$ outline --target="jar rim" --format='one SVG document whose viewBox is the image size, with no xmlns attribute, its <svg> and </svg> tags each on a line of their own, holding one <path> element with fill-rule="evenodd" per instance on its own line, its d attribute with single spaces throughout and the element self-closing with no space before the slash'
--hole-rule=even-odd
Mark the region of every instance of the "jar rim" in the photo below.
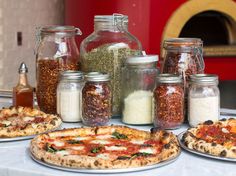
<svg viewBox="0 0 236 176">
<path fill-rule="evenodd" d="M 128 22 L 128 16 L 126 15 L 118 14 L 115 14 L 111 15 L 95 15 L 94 18 L 94 22 L 112 22 L 116 20 L 122 20 L 124 22 Z"/>
<path fill-rule="evenodd" d="M 110 79 L 110 77 L 108 73 L 100 72 L 90 72 L 86 74 L 85 77 L 87 81 L 94 82 L 109 81 Z"/>
<path fill-rule="evenodd" d="M 73 26 L 66 26 L 54 25 L 50 25 L 46 26 L 48 25 L 39 27 L 35 28 L 41 33 L 44 34 L 48 34 L 48 35 L 52 34 L 65 35 L 82 35 L 82 33 L 80 29 Z"/>
<path fill-rule="evenodd" d="M 193 74 L 195 75 L 190 75 L 190 82 L 193 83 L 218 83 L 218 75 L 214 74 Z"/>
<path fill-rule="evenodd" d="M 68 70 L 66 71 L 64 71 L 60 73 L 61 79 L 76 80 L 80 80 L 84 78 L 84 73 L 80 71 Z"/>
<path fill-rule="evenodd" d="M 174 74 L 159 74 L 157 77 L 157 82 L 160 83 L 182 83 L 182 77 L 180 75 Z"/>
<path fill-rule="evenodd" d="M 129 64 L 139 64 L 152 63 L 157 62 L 159 58 L 158 59 L 158 55 L 141 55 L 139 56 L 135 56 L 127 58 L 126 63 Z"/>
<path fill-rule="evenodd" d="M 171 38 L 164 40 L 163 44 L 163 48 L 165 49 L 169 49 L 182 48 L 182 49 L 184 48 L 188 49 L 186 48 L 201 47 L 202 47 L 203 43 L 203 41 L 199 38 Z"/>
</svg>

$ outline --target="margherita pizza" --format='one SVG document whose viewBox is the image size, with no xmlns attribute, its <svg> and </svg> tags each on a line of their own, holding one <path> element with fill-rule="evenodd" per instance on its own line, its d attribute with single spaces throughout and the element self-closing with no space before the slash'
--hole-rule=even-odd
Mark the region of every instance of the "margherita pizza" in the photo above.
<svg viewBox="0 0 236 176">
<path fill-rule="evenodd" d="M 236 158 L 236 119 L 223 119 L 221 120 L 216 122 L 208 121 L 204 122 L 204 123 L 199 125 L 195 128 L 191 128 L 187 130 L 187 131 L 183 136 L 182 141 L 188 148 L 196 150 L 205 153 L 222 157 Z"/>
<path fill-rule="evenodd" d="M 176 136 L 169 132 L 154 129 L 148 132 L 123 126 L 106 126 L 102 127 L 78 128 L 60 130 L 37 136 L 31 142 L 30 150 L 33 156 L 41 161 L 59 166 L 72 168 L 111 169 L 137 167 L 151 165 L 166 160 L 175 158 L 180 152 L 180 150 Z"/>
<path fill-rule="evenodd" d="M 58 116 L 47 114 L 37 109 L 30 108 L 26 107 L 11 107 L 9 108 L 4 108 L 0 110 L 0 138 L 6 138 L 19 137 L 33 135 L 49 131 L 55 129 L 59 127 L 62 121 L 61 120 Z"/>
</svg>

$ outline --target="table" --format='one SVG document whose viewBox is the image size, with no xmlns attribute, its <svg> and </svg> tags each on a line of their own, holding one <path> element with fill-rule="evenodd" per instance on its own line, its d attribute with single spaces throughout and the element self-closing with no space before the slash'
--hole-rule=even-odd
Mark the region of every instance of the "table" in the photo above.
<svg viewBox="0 0 236 176">
<path fill-rule="evenodd" d="M 174 176 L 199 176 L 197 175 L 206 176 L 236 176 L 236 163 L 229 162 L 210 159 L 203 157 L 198 156 L 182 150 L 182 152 L 178 159 L 174 162 L 168 165 L 159 168 L 143 171 L 129 173 L 115 174 L 111 175 L 124 176 L 155 176 L 159 175 Z M 112 174 L 88 174 L 68 172 L 49 168 L 41 165 L 33 161 L 30 157 L 28 151 L 30 140 L 23 141 L 9 142 L 4 142 L 0 143 L 0 176 L 89 176 L 94 175 L 99 176 L 110 175 Z M 81 123 L 63 123 L 62 127 L 67 128 L 78 127 L 82 125 Z M 179 129 L 173 131 L 176 135 L 187 129 L 188 125 L 184 125 Z M 144 130 L 150 130 L 151 124 L 146 126 L 129 126 L 136 128 Z M 10 101 L 5 100 L 0 102 L 0 108 L 9 106 Z M 222 109 L 223 114 L 235 114 L 235 110 Z M 120 119 L 112 119 L 110 124 L 122 124 Z"/>
</svg>

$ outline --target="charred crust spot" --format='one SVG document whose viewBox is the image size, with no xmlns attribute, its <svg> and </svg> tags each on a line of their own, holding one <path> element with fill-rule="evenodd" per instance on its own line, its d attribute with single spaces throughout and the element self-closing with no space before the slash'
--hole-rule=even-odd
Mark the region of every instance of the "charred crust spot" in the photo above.
<svg viewBox="0 0 236 176">
<path fill-rule="evenodd" d="M 227 154 L 228 153 L 224 150 L 222 151 L 221 151 L 220 155 L 221 157 L 225 157 Z"/>
<path fill-rule="evenodd" d="M 218 145 L 214 142 L 210 144 L 212 145 L 210 146 L 214 146 Z"/>
<path fill-rule="evenodd" d="M 231 117 L 231 118 L 228 119 L 230 120 L 235 120 L 235 119 Z"/>
<path fill-rule="evenodd" d="M 56 125 L 56 124 L 55 120 L 53 120 L 49 123 L 52 125 Z"/>
<path fill-rule="evenodd" d="M 43 157 L 42 156 L 40 160 L 43 162 L 45 162 L 45 161 Z"/>
<path fill-rule="evenodd" d="M 141 147 L 152 147 L 152 145 L 150 144 L 142 144 Z"/>
<path fill-rule="evenodd" d="M 169 149 L 171 145 L 170 144 L 170 143 L 166 144 L 164 146 L 165 149 Z"/>
<path fill-rule="evenodd" d="M 160 131 L 160 129 L 156 127 L 150 129 L 151 133 L 155 133 Z"/>
<path fill-rule="evenodd" d="M 212 125 L 213 123 L 213 121 L 212 120 L 208 120 L 203 123 L 205 125 Z"/>
<path fill-rule="evenodd" d="M 165 138 L 169 137 L 169 133 L 165 131 L 163 133 L 163 138 Z"/>
<path fill-rule="evenodd" d="M 100 129 L 96 127 L 94 130 L 95 134 L 97 134 L 98 130 Z"/>
<path fill-rule="evenodd" d="M 226 121 L 226 118 L 222 118 L 224 119 L 220 119 L 219 121 Z"/>
<path fill-rule="evenodd" d="M 94 163 L 95 166 L 98 166 L 99 164 L 100 163 L 96 160 Z"/>
<path fill-rule="evenodd" d="M 232 149 L 232 152 L 235 153 L 236 153 L 236 149 Z"/>
</svg>

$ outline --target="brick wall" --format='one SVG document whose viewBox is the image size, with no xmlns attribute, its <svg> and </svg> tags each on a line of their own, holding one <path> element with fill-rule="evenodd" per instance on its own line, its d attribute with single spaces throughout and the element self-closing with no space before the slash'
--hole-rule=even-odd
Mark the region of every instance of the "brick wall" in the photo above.
<svg viewBox="0 0 236 176">
<path fill-rule="evenodd" d="M 18 67 L 23 60 L 27 65 L 29 69 L 28 77 L 31 85 L 35 87 L 35 58 L 34 54 L 35 40 L 35 29 L 37 26 L 55 24 L 60 25 L 64 24 L 64 0 L 0 0 L 0 89 L 10 89 L 17 84 L 18 78 Z M 22 44 L 20 47 L 17 43 L 17 32 L 22 32 Z"/>
</svg>

